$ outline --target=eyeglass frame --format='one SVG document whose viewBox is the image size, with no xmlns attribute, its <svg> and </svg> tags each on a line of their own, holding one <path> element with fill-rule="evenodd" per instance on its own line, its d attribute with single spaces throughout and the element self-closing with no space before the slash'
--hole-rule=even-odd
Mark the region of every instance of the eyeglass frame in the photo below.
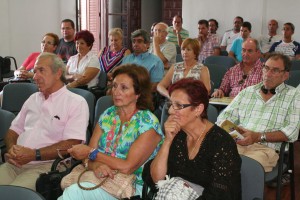
<svg viewBox="0 0 300 200">
<path fill-rule="evenodd" d="M 169 101 L 167 101 L 166 104 L 167 109 L 170 109 L 171 107 L 175 110 L 181 110 L 188 107 L 193 106 L 193 104 L 182 104 L 174 102 L 173 104 L 173 102 Z M 176 104 L 177 104 L 178 108 L 175 108 L 174 103 Z"/>
<path fill-rule="evenodd" d="M 283 72 L 287 72 L 287 70 L 286 69 L 282 70 L 281 70 L 277 68 L 272 68 L 272 69 L 268 66 L 264 64 L 262 67 L 262 71 L 266 73 L 270 71 L 272 73 L 270 74 L 277 75 Z"/>
</svg>

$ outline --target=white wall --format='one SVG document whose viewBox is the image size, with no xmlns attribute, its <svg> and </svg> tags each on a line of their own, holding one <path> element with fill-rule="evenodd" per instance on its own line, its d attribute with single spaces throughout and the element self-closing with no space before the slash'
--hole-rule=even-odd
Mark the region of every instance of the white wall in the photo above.
<svg viewBox="0 0 300 200">
<path fill-rule="evenodd" d="M 30 53 L 40 51 L 40 42 L 44 34 L 48 32 L 55 32 L 60 38 L 60 23 L 62 19 L 69 18 L 75 21 L 76 18 L 75 13 L 75 0 L 4 0 L 0 0 L 0 7 L 0 56 L 14 56 L 17 60 L 18 68 Z"/>
<path fill-rule="evenodd" d="M 291 22 L 295 25 L 295 30 L 294 39 L 300 43 L 300 16 L 299 12 L 300 4 L 299 0 L 235 0 L 183 0 L 183 27 L 190 31 L 190 37 L 195 37 L 198 35 L 197 24 L 198 20 L 203 19 L 215 18 L 219 23 L 218 33 L 222 35 L 227 30 L 231 29 L 233 26 L 233 20 L 235 16 L 242 16 L 245 21 L 249 21 L 252 25 L 252 37 L 256 37 L 267 33 L 267 24 L 268 20 L 273 18 L 278 20 L 279 24 L 278 34 L 281 34 L 281 30 L 284 23 Z"/>
</svg>

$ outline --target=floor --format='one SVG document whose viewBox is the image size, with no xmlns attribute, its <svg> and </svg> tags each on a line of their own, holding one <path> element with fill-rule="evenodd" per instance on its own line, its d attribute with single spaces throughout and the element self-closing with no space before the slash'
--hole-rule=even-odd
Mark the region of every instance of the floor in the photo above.
<svg viewBox="0 0 300 200">
<path fill-rule="evenodd" d="M 295 142 L 294 148 L 295 164 L 295 200 L 300 200 L 300 142 L 298 141 L 299 142 Z M 276 196 L 276 192 L 274 188 L 268 187 L 266 187 L 265 190 L 265 200 L 274 200 Z M 284 200 L 290 200 L 290 188 L 288 184 L 287 186 L 283 187 L 281 195 L 281 199 Z"/>
</svg>

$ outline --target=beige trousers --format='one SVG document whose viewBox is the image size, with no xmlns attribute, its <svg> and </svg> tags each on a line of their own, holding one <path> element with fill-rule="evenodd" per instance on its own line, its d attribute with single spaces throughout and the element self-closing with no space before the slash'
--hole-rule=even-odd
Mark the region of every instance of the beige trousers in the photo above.
<svg viewBox="0 0 300 200">
<path fill-rule="evenodd" d="M 254 144 L 246 146 L 237 145 L 237 147 L 239 154 L 244 155 L 253 159 L 259 162 L 263 167 L 266 173 L 272 171 L 272 168 L 275 167 L 279 158 L 279 156 L 274 149 L 271 148 L 261 144 L 255 143 Z"/>
<path fill-rule="evenodd" d="M 43 173 L 50 171 L 52 163 L 53 162 L 48 162 L 44 163 L 40 163 L 28 164 L 24 165 L 20 168 L 17 167 L 8 163 L 4 163 L 0 165 L 0 185 L 14 185 L 29 188 L 35 191 L 36 189 L 36 181 L 40 174 Z"/>
</svg>

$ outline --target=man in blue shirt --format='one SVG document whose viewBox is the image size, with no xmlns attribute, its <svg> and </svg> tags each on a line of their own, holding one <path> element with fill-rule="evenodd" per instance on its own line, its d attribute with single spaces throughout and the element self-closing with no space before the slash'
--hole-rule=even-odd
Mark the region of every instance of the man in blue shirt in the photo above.
<svg viewBox="0 0 300 200">
<path fill-rule="evenodd" d="M 132 43 L 133 53 L 123 58 L 122 64 L 131 63 L 132 63 L 143 66 L 144 67 L 149 71 L 152 87 L 152 92 L 155 92 L 157 84 L 162 80 L 164 73 L 164 65 L 160 58 L 148 52 L 148 50 L 150 42 L 150 37 L 148 33 L 144 30 L 140 29 L 138 29 L 131 34 L 131 39 Z"/>
<path fill-rule="evenodd" d="M 250 22 L 243 22 L 243 23 L 240 30 L 240 34 L 241 36 L 234 40 L 231 47 L 229 54 L 229 56 L 235 58 L 237 62 L 241 62 L 242 60 L 242 43 L 248 39 L 249 38 L 250 38 L 251 29 L 252 27 Z"/>
</svg>

